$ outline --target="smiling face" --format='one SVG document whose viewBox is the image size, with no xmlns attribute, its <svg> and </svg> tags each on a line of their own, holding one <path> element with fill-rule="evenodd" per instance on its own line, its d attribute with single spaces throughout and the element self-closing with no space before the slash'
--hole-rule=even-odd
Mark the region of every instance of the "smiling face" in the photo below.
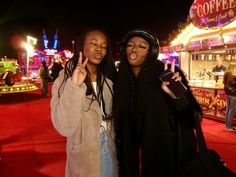
<svg viewBox="0 0 236 177">
<path fill-rule="evenodd" d="M 91 31 L 93 32 L 89 32 L 86 36 L 86 39 L 85 39 L 83 52 L 85 57 L 88 57 L 89 61 L 87 62 L 90 64 L 96 65 L 100 64 L 106 54 L 107 48 L 107 41 L 106 36 L 102 33 L 98 31 Z"/>
<path fill-rule="evenodd" d="M 126 51 L 127 58 L 129 63 L 131 67 L 131 68 L 135 74 L 135 75 L 138 74 L 141 68 L 141 67 L 145 60 L 147 56 L 149 48 L 149 43 L 147 41 L 140 37 L 132 37 L 128 42 L 127 44 Z"/>
</svg>

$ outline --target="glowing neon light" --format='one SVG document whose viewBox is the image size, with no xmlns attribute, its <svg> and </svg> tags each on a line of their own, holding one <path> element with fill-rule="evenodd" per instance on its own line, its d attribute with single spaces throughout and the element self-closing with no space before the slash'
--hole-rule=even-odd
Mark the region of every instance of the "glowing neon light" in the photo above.
<svg viewBox="0 0 236 177">
<path fill-rule="evenodd" d="M 43 29 L 43 38 L 44 48 L 47 49 L 48 49 L 48 42 L 46 34 L 45 29 Z"/>
<path fill-rule="evenodd" d="M 58 31 L 56 29 L 56 34 L 54 36 L 54 42 L 53 49 L 56 49 L 58 46 L 58 34 L 57 36 Z"/>
</svg>

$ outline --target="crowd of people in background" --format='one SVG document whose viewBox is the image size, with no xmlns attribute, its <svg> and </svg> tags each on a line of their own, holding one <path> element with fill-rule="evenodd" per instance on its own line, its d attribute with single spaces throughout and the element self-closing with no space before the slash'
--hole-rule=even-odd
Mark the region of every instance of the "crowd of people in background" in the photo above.
<svg viewBox="0 0 236 177">
<path fill-rule="evenodd" d="M 50 71 L 50 82 L 54 82 L 59 75 L 59 73 L 64 67 L 64 66 L 62 62 L 57 60 L 54 60 L 50 66 L 48 67 Z"/>
<path fill-rule="evenodd" d="M 64 67 L 62 62 L 55 60 L 54 60 L 50 66 L 48 66 L 46 60 L 42 61 L 40 66 L 39 68 L 38 75 L 41 81 L 41 93 L 42 97 L 47 97 L 49 96 L 48 85 L 49 83 L 53 83 L 59 75 L 59 73 Z"/>
</svg>

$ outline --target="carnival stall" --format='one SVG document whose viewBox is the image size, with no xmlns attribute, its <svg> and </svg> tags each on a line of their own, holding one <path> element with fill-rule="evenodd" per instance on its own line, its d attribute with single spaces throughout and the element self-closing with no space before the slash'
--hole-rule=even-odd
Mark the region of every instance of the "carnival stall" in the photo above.
<svg viewBox="0 0 236 177">
<path fill-rule="evenodd" d="M 191 88 L 195 96 L 203 110 L 204 117 L 210 118 L 222 121 L 225 119 L 226 101 L 225 94 L 223 88 L 223 76 L 224 72 L 218 73 L 212 72 L 212 68 L 216 65 L 216 60 L 220 58 L 223 60 L 223 64 L 227 67 L 232 62 L 236 62 L 236 0 L 195 0 L 190 8 L 189 19 L 179 32 L 176 37 L 172 40 L 170 45 L 161 47 L 161 56 L 169 56 L 174 53 L 178 56 L 179 66 L 186 74 L 191 86 Z M 214 79 L 216 75 L 220 78 L 217 80 Z M 234 124 L 236 121 L 234 118 Z"/>
<path fill-rule="evenodd" d="M 73 52 L 67 49 L 61 50 L 59 48 L 59 38 L 56 29 L 56 32 L 54 36 L 53 41 L 51 45 L 48 44 L 50 44 L 47 38 L 45 30 L 43 30 L 43 38 L 42 36 L 43 42 L 43 48 L 41 49 L 35 49 L 32 51 L 32 55 L 29 56 L 29 78 L 38 78 L 38 71 L 42 61 L 46 61 L 48 67 L 50 68 L 53 63 L 59 63 L 63 65 L 73 56 Z M 26 53 L 24 52 L 19 55 L 20 67 L 21 65 L 23 75 L 26 75 L 27 62 Z"/>
</svg>

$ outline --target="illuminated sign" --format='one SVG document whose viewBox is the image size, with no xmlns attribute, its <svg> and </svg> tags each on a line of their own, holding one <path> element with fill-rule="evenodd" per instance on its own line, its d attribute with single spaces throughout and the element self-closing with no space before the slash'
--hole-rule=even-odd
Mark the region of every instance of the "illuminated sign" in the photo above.
<svg viewBox="0 0 236 177">
<path fill-rule="evenodd" d="M 191 50 L 198 49 L 202 47 L 202 41 L 198 40 L 199 41 L 191 41 L 188 46 L 188 49 Z"/>
<path fill-rule="evenodd" d="M 216 38 L 211 38 L 202 40 L 202 47 L 204 48 L 216 46 L 224 45 L 223 41 L 218 37 L 214 37 Z"/>
<path fill-rule="evenodd" d="M 54 54 L 58 51 L 54 49 L 46 49 L 43 51 L 47 54 L 45 55 L 56 55 Z"/>
<path fill-rule="evenodd" d="M 222 27 L 230 23 L 235 20 L 236 12 L 236 0 L 195 0 L 192 5 L 189 12 L 189 15 L 192 22 L 196 27 L 203 29 L 208 29 L 213 28 Z"/>
<path fill-rule="evenodd" d="M 168 46 L 162 46 L 164 47 L 160 47 L 160 51 L 163 53 L 166 53 L 171 52 L 170 47 Z"/>
</svg>

